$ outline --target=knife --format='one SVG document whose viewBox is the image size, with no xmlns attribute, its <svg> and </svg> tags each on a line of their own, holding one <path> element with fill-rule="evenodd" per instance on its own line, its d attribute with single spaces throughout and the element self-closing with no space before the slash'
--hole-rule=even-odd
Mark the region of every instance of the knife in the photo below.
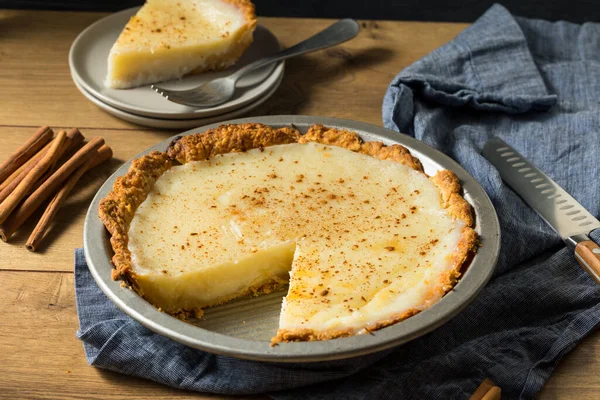
<svg viewBox="0 0 600 400">
<path fill-rule="evenodd" d="M 600 247 L 588 237 L 589 233 L 595 229 L 600 228 L 600 221 L 591 214 L 578 202 L 550 178 L 501 139 L 493 138 L 485 144 L 482 154 L 499 172 L 503 180 L 559 234 L 570 250 L 574 252 L 576 260 L 595 281 L 600 285 Z"/>
</svg>

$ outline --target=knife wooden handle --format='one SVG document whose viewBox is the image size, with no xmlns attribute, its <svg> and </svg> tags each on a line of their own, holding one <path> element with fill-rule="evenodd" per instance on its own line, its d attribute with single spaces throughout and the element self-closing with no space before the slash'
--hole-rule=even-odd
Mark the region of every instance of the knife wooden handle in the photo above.
<svg viewBox="0 0 600 400">
<path fill-rule="evenodd" d="M 577 244 L 575 248 L 575 254 L 576 258 L 579 263 L 592 277 L 600 285 L 600 247 L 594 242 L 590 240 L 586 240 Z"/>
</svg>

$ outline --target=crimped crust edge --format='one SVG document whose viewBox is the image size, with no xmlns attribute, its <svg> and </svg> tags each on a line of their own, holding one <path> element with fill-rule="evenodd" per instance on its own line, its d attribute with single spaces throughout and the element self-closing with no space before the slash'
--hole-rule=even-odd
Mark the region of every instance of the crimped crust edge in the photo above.
<svg viewBox="0 0 600 400">
<path fill-rule="evenodd" d="M 166 152 L 154 152 L 135 160 L 126 175 L 118 178 L 109 194 L 100 204 L 99 216 L 111 235 L 111 244 L 115 253 L 112 260 L 115 267 L 112 279 L 125 278 L 136 292 L 135 276 L 131 269 L 131 255 L 127 247 L 129 225 L 137 208 L 144 200 L 157 179 L 172 166 L 172 159 L 184 163 L 201 160 L 229 152 L 239 152 L 279 144 L 315 142 L 342 147 L 383 160 L 392 160 L 408 166 L 424 174 L 422 163 L 404 147 L 396 144 L 387 146 L 379 142 L 365 142 L 354 132 L 316 125 L 311 126 L 307 133 L 302 135 L 293 127 L 275 129 L 256 122 L 236 125 L 223 125 L 205 132 L 177 138 L 170 144 Z M 473 228 L 474 220 L 472 208 L 460 194 L 461 186 L 456 175 L 452 171 L 444 170 L 429 178 L 440 190 L 442 206 L 454 217 L 465 223 L 457 251 L 452 256 L 453 269 L 437 286 L 431 289 L 429 297 L 435 298 L 434 302 L 453 287 L 460 276 L 465 261 L 476 251 L 478 239 Z M 272 342 L 325 340 L 354 335 L 355 330 L 341 329 L 326 331 L 304 329 L 279 329 Z M 389 326 L 416 314 L 429 306 L 418 309 L 406 310 L 385 320 L 376 322 L 364 328 L 369 332 Z M 201 315 L 202 310 L 180 310 L 179 316 Z"/>
</svg>

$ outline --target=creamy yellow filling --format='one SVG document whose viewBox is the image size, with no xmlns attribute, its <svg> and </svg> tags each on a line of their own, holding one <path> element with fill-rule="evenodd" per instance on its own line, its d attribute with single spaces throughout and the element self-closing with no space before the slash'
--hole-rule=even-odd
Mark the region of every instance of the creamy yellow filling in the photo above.
<svg viewBox="0 0 600 400">
<path fill-rule="evenodd" d="M 251 32 L 247 32 L 243 29 L 248 22 L 240 8 L 221 0 L 148 0 L 135 16 L 131 18 L 109 53 L 106 86 L 116 88 L 124 88 L 181 77 L 192 71 L 227 67 L 237 60 L 240 54 L 235 48 L 240 45 L 247 45 L 251 39 Z"/>
<path fill-rule="evenodd" d="M 211 159 L 173 167 L 159 178 L 147 198 L 138 209 L 129 229 L 129 246 L 137 279 L 150 301 L 168 311 L 204 307 L 230 299 L 252 286 L 286 278 L 291 269 L 290 287 L 281 312 L 280 328 L 343 329 L 357 331 L 408 310 L 426 308 L 443 295 L 440 279 L 454 267 L 448 256 L 456 250 L 464 223 L 450 217 L 440 204 L 440 191 L 425 175 L 394 161 L 385 161 L 337 147 L 311 143 L 281 145 L 219 156 Z"/>
</svg>

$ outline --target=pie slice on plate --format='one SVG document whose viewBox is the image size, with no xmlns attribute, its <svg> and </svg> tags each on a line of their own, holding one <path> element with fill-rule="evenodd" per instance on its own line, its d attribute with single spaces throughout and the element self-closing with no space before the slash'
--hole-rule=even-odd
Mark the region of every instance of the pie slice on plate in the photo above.
<svg viewBox="0 0 600 400">
<path fill-rule="evenodd" d="M 105 85 L 110 88 L 129 88 L 182 77 L 186 74 L 225 69 L 235 63 L 252 42 L 252 35 L 256 25 L 256 18 L 253 4 L 248 0 L 147 0 L 146 4 L 128 22 L 110 51 L 108 59 L 108 69 Z"/>
<path fill-rule="evenodd" d="M 471 208 L 460 194 L 461 187 L 454 173 L 442 170 L 431 178 L 424 173 L 420 161 L 402 146 L 362 141 L 355 133 L 314 124 L 304 136 L 293 128 L 274 129 L 258 123 L 225 126 L 174 140 L 167 152 L 155 152 L 135 160 L 126 176 L 120 177 L 100 206 L 99 215 L 112 236 L 114 278 L 123 277 L 134 290 L 164 312 L 179 316 L 202 315 L 202 309 L 250 294 L 257 295 L 290 286 L 282 306 L 279 329 L 272 342 L 322 340 L 364 333 L 393 324 L 430 307 L 454 286 L 477 243 Z"/>
</svg>

